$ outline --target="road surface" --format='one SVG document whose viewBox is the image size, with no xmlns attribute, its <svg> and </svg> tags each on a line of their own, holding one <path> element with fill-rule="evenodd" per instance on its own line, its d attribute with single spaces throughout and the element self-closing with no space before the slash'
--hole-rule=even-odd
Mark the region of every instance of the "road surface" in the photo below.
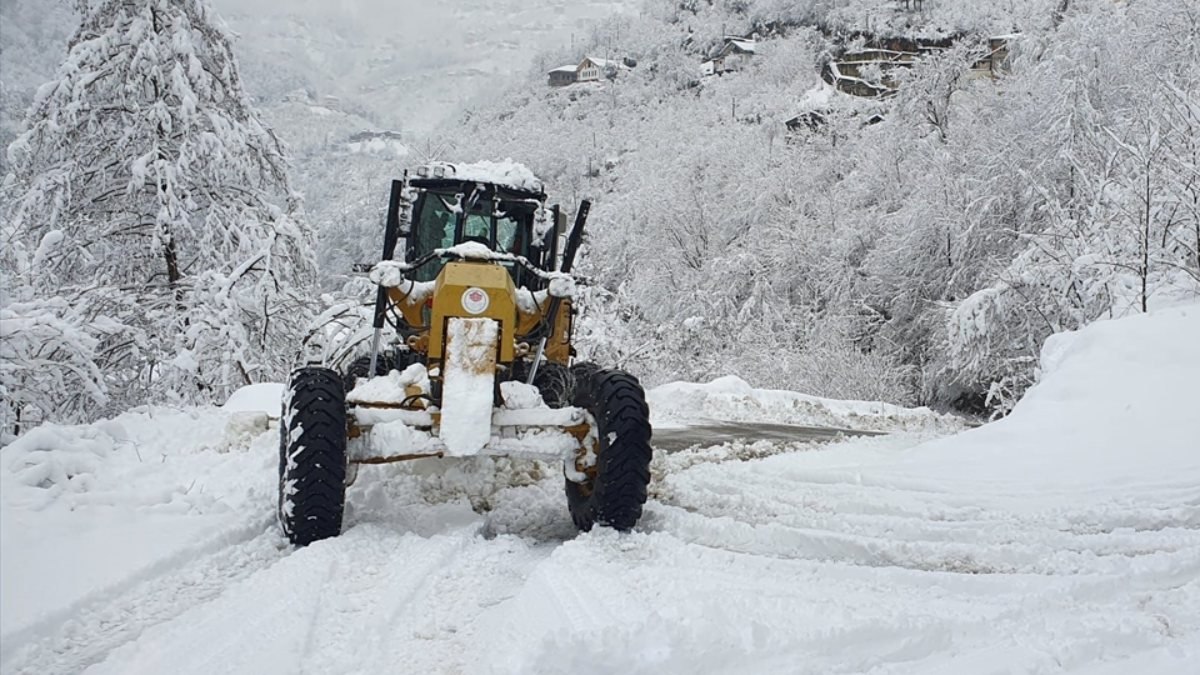
<svg viewBox="0 0 1200 675">
<path fill-rule="evenodd" d="M 839 437 L 868 436 L 883 435 L 879 432 L 762 423 L 714 422 L 685 427 L 671 427 L 654 430 L 652 446 L 667 452 L 675 452 L 697 445 L 706 446 L 735 441 L 751 442 L 760 441 L 783 442 L 816 442 L 833 440 Z"/>
</svg>

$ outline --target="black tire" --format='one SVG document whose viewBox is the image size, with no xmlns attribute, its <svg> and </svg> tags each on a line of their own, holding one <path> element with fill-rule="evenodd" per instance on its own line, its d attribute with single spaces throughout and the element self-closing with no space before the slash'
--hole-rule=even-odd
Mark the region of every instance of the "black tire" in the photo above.
<svg viewBox="0 0 1200 675">
<path fill-rule="evenodd" d="M 597 524 L 623 531 L 631 530 L 641 517 L 650 478 L 649 468 L 652 452 L 650 447 L 651 429 L 643 388 L 635 377 L 621 371 L 595 369 L 590 378 L 578 380 L 573 401 L 575 405 L 587 408 L 596 422 L 599 448 L 593 477 L 583 484 L 566 479 L 566 494 L 571 517 L 578 529 L 588 531 Z M 580 369 L 581 377 L 587 373 Z"/>
<path fill-rule="evenodd" d="M 567 367 L 555 362 L 543 362 L 538 368 L 533 383 L 538 389 L 544 402 L 551 408 L 560 408 L 571 405 L 572 392 L 575 390 L 573 374 Z M 522 361 L 514 364 L 512 379 L 523 383 L 527 381 L 530 364 Z"/>
<path fill-rule="evenodd" d="M 571 397 L 573 406 L 591 408 L 593 395 L 591 380 L 601 369 L 598 365 L 592 362 L 578 362 L 570 366 L 570 370 L 573 386 Z"/>
<path fill-rule="evenodd" d="M 392 370 L 402 371 L 417 361 L 416 355 L 408 351 L 392 353 L 382 353 L 378 355 L 374 376 L 385 375 Z M 366 378 L 370 376 L 370 365 L 371 357 L 367 355 L 356 359 L 347 368 L 343 378 L 345 392 L 350 392 L 356 386 L 358 378 Z"/>
<path fill-rule="evenodd" d="M 293 372 L 289 389 L 284 401 L 281 423 L 278 517 L 282 530 L 292 544 L 301 546 L 340 534 L 345 500 L 347 416 L 342 378 L 335 370 L 318 367 L 306 367 Z"/>
</svg>

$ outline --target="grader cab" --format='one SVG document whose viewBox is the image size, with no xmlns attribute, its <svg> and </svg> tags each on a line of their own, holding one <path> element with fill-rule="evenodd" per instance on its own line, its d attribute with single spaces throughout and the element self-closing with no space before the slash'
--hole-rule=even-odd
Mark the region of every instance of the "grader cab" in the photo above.
<svg viewBox="0 0 1200 675">
<path fill-rule="evenodd" d="M 293 372 L 282 405 L 278 518 L 291 543 L 303 545 L 341 533 L 346 490 L 360 465 L 481 455 L 529 457 L 563 462 L 568 511 L 577 527 L 585 531 L 597 524 L 628 530 L 640 519 L 649 480 L 651 429 L 642 386 L 629 374 L 574 360 L 572 342 L 575 280 L 571 273 L 591 204 L 582 201 L 569 234 L 565 232 L 566 218 L 558 206 L 549 206 L 540 181 L 519 164 L 483 162 L 467 166 L 438 162 L 392 183 L 381 261 L 369 268 L 370 279 L 377 286 L 369 351 L 340 369 L 326 362 L 311 362 Z"/>
</svg>

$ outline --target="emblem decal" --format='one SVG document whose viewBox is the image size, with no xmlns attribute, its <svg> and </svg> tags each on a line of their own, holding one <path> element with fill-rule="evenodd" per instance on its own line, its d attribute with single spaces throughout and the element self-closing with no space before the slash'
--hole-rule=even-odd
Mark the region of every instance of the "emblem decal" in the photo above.
<svg viewBox="0 0 1200 675">
<path fill-rule="evenodd" d="M 477 315 L 486 311 L 490 304 L 490 299 L 487 292 L 482 289 L 475 287 L 467 289 L 462 295 L 461 302 L 463 309 L 470 314 Z"/>
</svg>

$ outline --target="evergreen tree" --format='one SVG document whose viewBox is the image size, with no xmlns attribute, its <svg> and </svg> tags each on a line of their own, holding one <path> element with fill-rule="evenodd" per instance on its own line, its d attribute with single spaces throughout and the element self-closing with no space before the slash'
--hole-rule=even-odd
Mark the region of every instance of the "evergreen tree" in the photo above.
<svg viewBox="0 0 1200 675">
<path fill-rule="evenodd" d="M 11 301 L 70 296 L 82 323 L 107 326 L 94 348 L 114 407 L 168 394 L 187 400 L 218 400 L 239 385 L 280 376 L 292 359 L 314 270 L 310 230 L 298 219 L 299 199 L 289 188 L 284 150 L 274 134 L 261 122 L 243 89 L 229 37 L 205 0 L 82 0 L 78 6 L 84 17 L 55 79 L 40 88 L 28 113 L 24 132 L 8 149 L 12 173 L 6 179 L 6 253 Z"/>
</svg>

